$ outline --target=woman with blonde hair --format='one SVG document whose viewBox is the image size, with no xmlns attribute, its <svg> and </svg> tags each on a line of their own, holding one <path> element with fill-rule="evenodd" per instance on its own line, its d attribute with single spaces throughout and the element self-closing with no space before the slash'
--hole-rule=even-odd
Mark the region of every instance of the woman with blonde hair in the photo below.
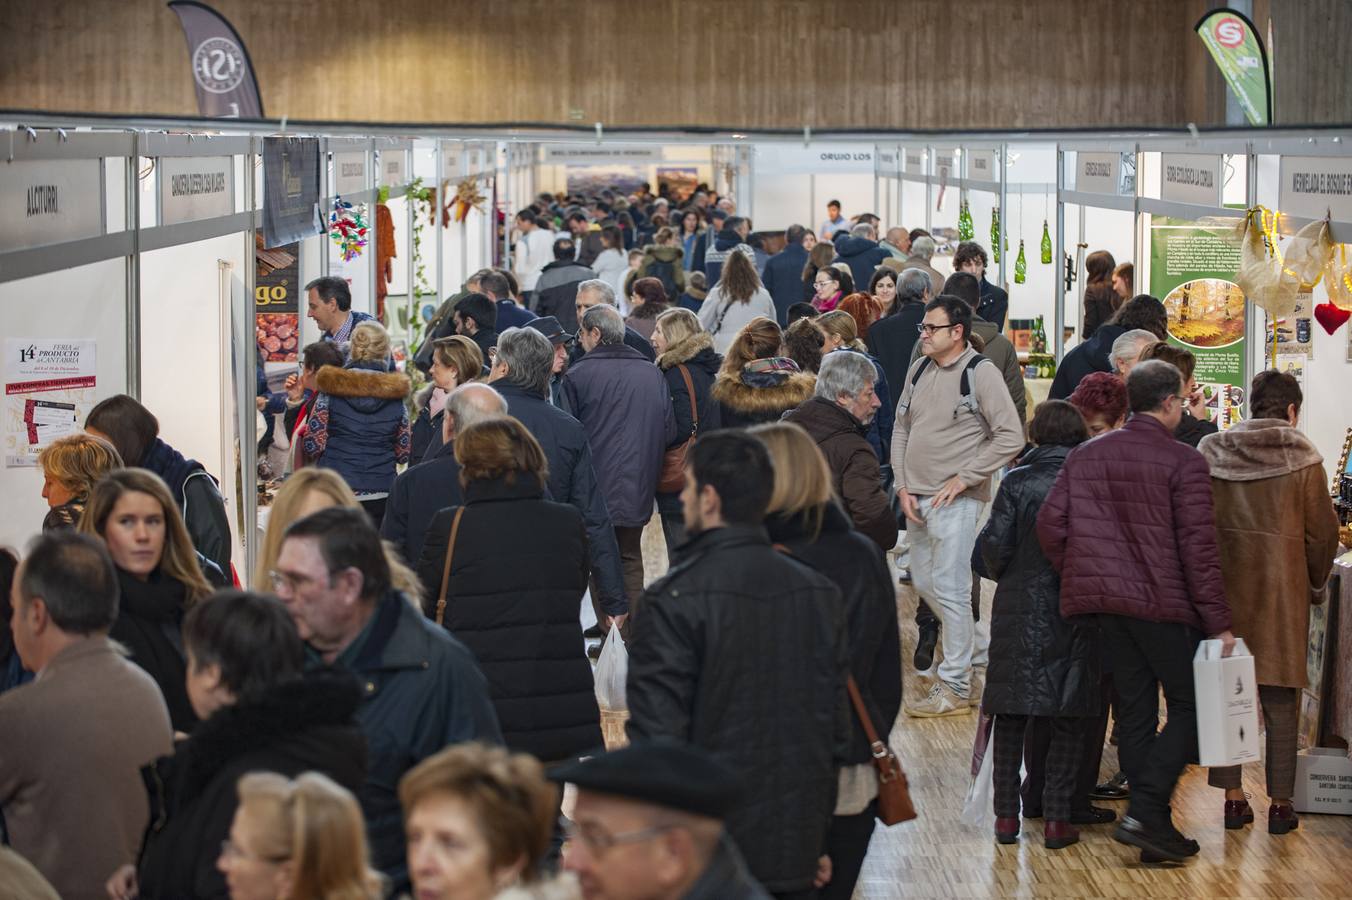
<svg viewBox="0 0 1352 900">
<path fill-rule="evenodd" d="M 185 688 L 186 665 L 182 647 L 181 625 L 187 610 L 214 590 L 203 573 L 203 565 L 210 567 L 221 585 L 224 581 L 216 567 L 198 556 L 167 485 L 155 474 L 143 469 L 118 469 L 107 474 L 94 488 L 77 531 L 100 538 L 107 547 L 117 573 L 121 593 L 118 614 L 108 636 L 129 649 L 131 660 L 151 674 L 163 693 L 175 732 L 189 733 L 197 721 Z"/>
<path fill-rule="evenodd" d="M 291 524 L 316 512 L 335 506 L 361 508 L 359 500 L 344 480 L 332 470 L 310 467 L 296 472 L 283 483 L 269 509 L 267 524 L 256 567 L 254 585 L 261 590 L 267 590 L 287 531 Z M 392 584 L 417 606 L 421 604 L 422 592 L 416 574 L 405 564 L 392 544 L 383 541 L 387 561 L 391 569 Z"/>
<path fill-rule="evenodd" d="M 231 900 L 380 900 L 385 893 L 380 875 L 371 869 L 361 809 L 352 793 L 319 773 L 306 773 L 293 780 L 271 773 L 253 773 L 239 779 L 239 805 L 217 864 L 225 876 Z"/>
<path fill-rule="evenodd" d="M 319 391 L 311 413 L 304 443 L 305 452 L 321 467 L 336 470 L 349 485 L 378 529 L 383 518 L 386 502 L 399 464 L 407 463 L 411 455 L 411 428 L 404 402 L 410 392 L 410 379 L 402 373 L 388 371 L 389 337 L 382 325 L 366 320 L 353 329 L 349 360 L 343 368 L 324 366 L 316 378 Z"/>
<path fill-rule="evenodd" d="M 877 543 L 855 530 L 833 491 L 833 476 L 821 451 L 806 431 L 794 423 L 778 422 L 750 429 L 767 446 L 774 470 L 774 483 L 765 523 L 772 541 L 825 575 L 839 588 L 845 601 L 851 675 L 858 687 L 876 732 L 888 735 L 902 704 L 902 672 L 895 596 L 888 567 Z M 848 900 L 852 895 L 875 825 L 877 782 L 869 741 L 855 711 L 850 710 L 851 736 L 844 766 L 840 769 L 837 804 L 823 853 L 832 859 L 832 878 L 818 895 L 829 900 Z"/>
<path fill-rule="evenodd" d="M 75 434 L 57 439 L 39 453 L 37 461 L 44 474 L 43 498 L 47 500 L 49 509 L 42 526 L 43 532 L 78 527 L 90 492 L 103 475 L 124 465 L 122 458 L 114 446 L 105 439 L 87 434 Z"/>
<path fill-rule="evenodd" d="M 435 340 L 430 375 L 433 383 L 414 397 L 418 415 L 412 426 L 411 465 L 415 465 L 434 456 L 443 444 L 444 402 L 449 393 L 462 384 L 479 380 L 483 375 L 484 358 L 483 353 L 472 339 L 461 334 Z"/>
<path fill-rule="evenodd" d="M 713 340 L 714 350 L 725 354 L 742 327 L 757 317 L 776 318 L 777 314 L 772 297 L 763 285 L 751 257 L 739 250 L 729 254 L 723 266 L 720 280 L 710 290 L 698 314 L 701 324 Z"/>
<path fill-rule="evenodd" d="M 888 482 L 891 476 L 890 461 L 891 438 L 896 410 L 891 400 L 890 389 L 881 363 L 868 352 L 864 343 L 859 337 L 855 317 L 843 308 L 821 314 L 814 321 L 823 333 L 825 341 L 823 347 L 824 353 L 840 351 L 855 352 L 867 357 L 873 365 L 877 374 L 874 389 L 881 404 L 868 429 L 866 436 L 870 445 L 878 455 L 884 481 Z M 851 294 L 846 300 L 857 297 L 871 302 L 871 298 L 863 294 Z"/>
<path fill-rule="evenodd" d="M 409 872 L 419 900 L 491 900 L 510 896 L 522 900 L 577 898 L 577 889 L 565 880 L 543 880 L 538 863 L 549 848 L 558 804 L 557 789 L 545 779 L 542 765 L 531 756 L 477 743 L 463 743 L 444 750 L 411 769 L 400 782 L 399 795 L 405 818 Z"/>
<path fill-rule="evenodd" d="M 802 372 L 793 360 L 779 355 L 783 337 L 781 329 L 772 318 L 758 317 L 743 327 L 727 351 L 711 392 L 718 404 L 721 427 L 741 427 L 777 420 L 788 410 L 796 407 L 813 395 L 815 376 Z"/>
</svg>

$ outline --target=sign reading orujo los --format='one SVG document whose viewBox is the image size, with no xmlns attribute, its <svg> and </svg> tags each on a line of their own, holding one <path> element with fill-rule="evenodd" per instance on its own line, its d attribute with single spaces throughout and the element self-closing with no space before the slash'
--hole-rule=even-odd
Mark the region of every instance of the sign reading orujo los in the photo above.
<svg viewBox="0 0 1352 900">
<path fill-rule="evenodd" d="M 1222 175 L 1222 158 L 1217 155 L 1172 154 L 1166 152 L 1162 155 L 1161 178 L 1161 196 L 1163 200 L 1215 207 L 1221 207 Z"/>
<path fill-rule="evenodd" d="M 1282 156 L 1280 162 L 1280 179 L 1279 208 L 1282 213 L 1309 219 L 1321 219 L 1330 213 L 1333 220 L 1343 222 L 1352 221 L 1352 157 L 1294 157 Z"/>
<path fill-rule="evenodd" d="M 656 145 L 592 144 L 578 143 L 580 144 L 544 144 L 544 164 L 576 164 L 589 165 L 620 162 L 659 162 L 663 160 L 662 148 Z"/>
<path fill-rule="evenodd" d="M 1119 190 L 1121 155 L 1116 152 L 1092 152 L 1078 151 L 1076 155 L 1076 177 L 1075 188 L 1077 192 L 1098 194 L 1117 195 Z"/>
<path fill-rule="evenodd" d="M 232 156 L 216 157 L 162 157 L 158 161 L 160 196 L 161 225 L 171 225 L 209 218 L 228 216 L 234 212 L 234 164 Z"/>
<path fill-rule="evenodd" d="M 997 152 L 992 150 L 968 150 L 966 155 L 967 163 L 967 178 L 974 181 L 999 182 L 1000 170 Z"/>
<path fill-rule="evenodd" d="M 333 152 L 333 183 L 331 193 L 338 196 L 345 196 L 362 192 L 368 188 L 367 171 L 368 154 L 364 151 Z"/>
<path fill-rule="evenodd" d="M 0 251 L 21 249 L 98 236 L 103 233 L 103 206 L 102 161 L 95 160 L 17 160 L 0 166 Z"/>
<path fill-rule="evenodd" d="M 759 172 L 766 174 L 875 174 L 875 147 L 870 144 L 813 144 L 806 146 L 786 144 L 761 144 L 756 146 L 756 165 Z"/>
<path fill-rule="evenodd" d="M 380 186 L 395 187 L 403 185 L 406 181 L 405 173 L 406 153 L 402 150 L 388 150 L 382 152 L 380 158 Z"/>
</svg>

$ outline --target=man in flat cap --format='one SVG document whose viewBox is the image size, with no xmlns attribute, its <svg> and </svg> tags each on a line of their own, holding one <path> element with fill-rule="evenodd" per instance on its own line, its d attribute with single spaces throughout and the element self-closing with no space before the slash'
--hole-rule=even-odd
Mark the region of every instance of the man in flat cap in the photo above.
<svg viewBox="0 0 1352 900">
<path fill-rule="evenodd" d="M 549 776 L 557 782 L 575 784 L 578 794 L 563 865 L 577 875 L 586 900 L 771 900 L 768 894 L 753 879 L 736 847 L 723 829 L 722 820 L 740 795 L 740 784 L 733 772 L 699 749 L 672 740 L 640 741 L 626 748 L 554 769 Z"/>
</svg>

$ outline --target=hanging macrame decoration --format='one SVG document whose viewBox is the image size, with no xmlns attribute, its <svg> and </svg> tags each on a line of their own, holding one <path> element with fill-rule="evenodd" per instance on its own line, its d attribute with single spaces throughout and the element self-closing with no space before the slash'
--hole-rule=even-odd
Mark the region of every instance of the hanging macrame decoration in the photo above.
<svg viewBox="0 0 1352 900">
<path fill-rule="evenodd" d="M 458 183 L 454 204 L 454 218 L 457 223 L 464 223 L 471 209 L 483 212 L 486 199 L 479 191 L 476 179 L 468 178 Z"/>
<path fill-rule="evenodd" d="M 1235 280 L 1247 298 L 1274 318 L 1282 318 L 1294 314 L 1298 293 L 1311 287 L 1319 281 L 1332 250 L 1325 222 L 1319 221 L 1308 224 L 1293 236 L 1283 253 L 1277 226 L 1279 215 L 1259 205 L 1247 211 L 1237 230 L 1241 243 L 1241 261 Z"/>
<path fill-rule="evenodd" d="M 334 200 L 333 208 L 329 220 L 329 232 L 331 240 L 339 248 L 344 262 L 350 262 L 362 253 L 368 242 L 368 224 L 363 218 L 361 210 L 337 196 Z"/>
</svg>

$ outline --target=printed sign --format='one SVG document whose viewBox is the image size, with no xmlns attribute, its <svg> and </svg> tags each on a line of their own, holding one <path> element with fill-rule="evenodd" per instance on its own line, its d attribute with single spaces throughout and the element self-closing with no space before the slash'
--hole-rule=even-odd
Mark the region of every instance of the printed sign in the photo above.
<svg viewBox="0 0 1352 900">
<path fill-rule="evenodd" d="M 238 33 L 220 14 L 200 2 L 172 2 L 168 5 L 178 16 L 185 35 L 200 113 L 208 117 L 261 118 L 263 114 L 261 99 L 248 54 Z"/>
<path fill-rule="evenodd" d="M 406 183 L 405 171 L 406 155 L 405 151 L 399 150 L 382 151 L 380 158 L 380 185 L 388 187 L 398 187 Z"/>
<path fill-rule="evenodd" d="M 75 433 L 93 405 L 96 383 L 96 342 L 91 340 L 5 338 L 5 411 L 4 449 L 7 467 L 36 467 L 38 453 L 56 439 Z"/>
<path fill-rule="evenodd" d="M 161 225 L 171 225 L 208 218 L 227 216 L 234 212 L 234 166 L 232 156 L 217 157 L 200 157 L 162 158 L 158 159 L 160 193 Z"/>
<path fill-rule="evenodd" d="M 0 166 L 0 251 L 15 250 L 98 236 L 103 232 L 102 162 L 95 160 L 19 160 Z"/>
<path fill-rule="evenodd" d="M 462 177 L 462 157 L 464 153 L 464 144 L 457 142 L 442 142 L 442 179 L 454 179 Z"/>
<path fill-rule="evenodd" d="M 829 174 L 852 173 L 873 174 L 875 170 L 875 149 L 873 145 L 857 144 L 814 144 L 805 147 L 798 145 L 763 144 L 756 147 L 756 164 L 758 171 L 769 174 Z"/>
<path fill-rule="evenodd" d="M 903 149 L 902 153 L 903 163 L 903 170 L 906 174 L 925 175 L 925 150 L 922 148 L 908 148 Z"/>
<path fill-rule="evenodd" d="M 662 148 L 656 145 L 592 144 L 545 144 L 543 161 L 547 164 L 578 164 L 589 165 L 601 163 L 628 162 L 658 162 L 663 160 Z"/>
<path fill-rule="evenodd" d="M 967 152 L 967 177 L 973 180 L 995 182 L 1000 181 L 1000 169 L 998 161 L 998 155 L 996 151 L 982 150 L 968 151 Z"/>
<path fill-rule="evenodd" d="M 1322 219 L 1330 212 L 1335 221 L 1352 221 L 1352 157 L 1296 157 L 1282 156 L 1280 160 L 1280 185 L 1279 208 L 1282 213 L 1308 219 Z"/>
<path fill-rule="evenodd" d="M 344 196 L 358 193 L 368 189 L 367 172 L 367 162 L 368 156 L 365 151 L 352 151 L 333 153 L 333 181 L 331 193 L 337 196 Z"/>
<path fill-rule="evenodd" d="M 896 149 L 879 149 L 876 155 L 876 174 L 881 177 L 897 177 L 901 172 L 901 162 L 900 155 Z"/>
<path fill-rule="evenodd" d="M 1076 157 L 1076 179 L 1075 190 L 1079 192 L 1114 195 L 1118 195 L 1121 157 L 1117 152 L 1087 152 L 1079 151 Z"/>
<path fill-rule="evenodd" d="M 1171 154 L 1165 152 L 1162 156 L 1161 196 L 1164 200 L 1215 207 L 1221 207 L 1222 173 L 1222 158 L 1218 155 Z"/>
<path fill-rule="evenodd" d="M 264 237 L 266 246 L 273 247 L 299 240 L 324 231 L 319 205 L 320 196 L 319 163 L 319 138 L 264 137 Z"/>
</svg>

